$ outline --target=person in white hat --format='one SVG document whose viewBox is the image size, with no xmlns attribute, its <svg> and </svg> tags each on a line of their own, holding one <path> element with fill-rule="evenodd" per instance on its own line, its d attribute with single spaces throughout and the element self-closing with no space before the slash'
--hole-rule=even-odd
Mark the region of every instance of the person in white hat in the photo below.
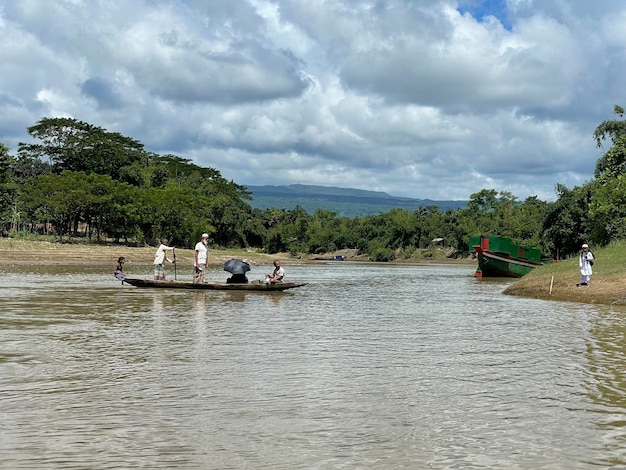
<svg viewBox="0 0 626 470">
<path fill-rule="evenodd" d="M 592 273 L 592 267 L 594 262 L 594 258 L 593 254 L 589 249 L 588 244 L 582 244 L 582 251 L 579 258 L 579 264 L 581 275 L 581 279 L 580 284 L 577 284 L 577 286 L 587 286 L 589 285 Z"/>
<path fill-rule="evenodd" d="M 208 264 L 208 243 L 209 237 L 208 233 L 203 233 L 201 240 L 195 245 L 194 268 L 194 283 L 202 282 L 204 281 L 205 271 Z"/>
</svg>

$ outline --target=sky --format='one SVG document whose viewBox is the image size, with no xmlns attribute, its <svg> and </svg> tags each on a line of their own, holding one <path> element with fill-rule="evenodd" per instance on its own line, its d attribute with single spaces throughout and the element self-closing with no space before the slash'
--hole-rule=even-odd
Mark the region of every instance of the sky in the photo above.
<svg viewBox="0 0 626 470">
<path fill-rule="evenodd" d="M 15 156 L 19 142 L 32 142 L 26 129 L 45 117 L 70 117 L 141 141 L 147 151 L 184 157 L 201 166 L 217 168 L 224 177 L 244 186 L 306 184 L 383 191 L 395 196 L 439 200 L 465 200 L 482 189 L 510 192 L 522 201 L 531 195 L 552 202 L 557 184 L 575 187 L 592 179 L 596 162 L 609 147 L 597 148 L 591 134 L 602 121 L 615 118 L 614 105 L 626 106 L 626 3 L 622 0 L 490 0 L 273 0 L 4 0 L 0 6 L 0 139 Z"/>
</svg>

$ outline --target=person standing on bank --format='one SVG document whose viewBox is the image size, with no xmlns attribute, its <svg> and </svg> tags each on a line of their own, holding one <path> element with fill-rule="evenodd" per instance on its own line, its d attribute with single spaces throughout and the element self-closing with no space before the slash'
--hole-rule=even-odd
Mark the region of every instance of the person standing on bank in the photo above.
<svg viewBox="0 0 626 470">
<path fill-rule="evenodd" d="M 202 239 L 195 245 L 194 266 L 194 283 L 204 282 L 205 271 L 208 265 L 208 243 L 209 235 L 206 233 L 202 233 Z"/>
<path fill-rule="evenodd" d="M 579 264 L 581 275 L 581 279 L 580 284 L 576 284 L 582 286 L 587 286 L 589 285 L 592 273 L 592 268 L 594 261 L 594 256 L 590 250 L 588 244 L 583 244 L 579 259 Z"/>
<path fill-rule="evenodd" d="M 168 239 L 163 239 L 155 254 L 154 265 L 154 280 L 165 280 L 164 262 L 175 263 L 175 260 L 170 260 L 167 256 L 166 251 L 173 251 L 175 247 L 168 247 Z"/>
</svg>

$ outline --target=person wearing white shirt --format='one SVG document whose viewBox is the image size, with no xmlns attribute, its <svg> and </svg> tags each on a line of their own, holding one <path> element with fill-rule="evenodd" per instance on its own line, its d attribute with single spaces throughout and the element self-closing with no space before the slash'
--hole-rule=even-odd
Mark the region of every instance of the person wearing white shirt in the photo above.
<svg viewBox="0 0 626 470">
<path fill-rule="evenodd" d="M 205 271 L 208 265 L 208 243 L 209 235 L 206 233 L 202 233 L 202 239 L 195 245 L 194 266 L 194 283 L 204 282 Z"/>
<path fill-rule="evenodd" d="M 168 239 L 163 239 L 155 254 L 154 265 L 154 280 L 165 280 L 164 262 L 175 263 L 175 260 L 170 260 L 167 256 L 166 251 L 173 251 L 175 247 L 168 247 Z"/>
<path fill-rule="evenodd" d="M 285 274 L 284 268 L 282 268 L 279 260 L 274 260 L 274 269 L 272 273 L 266 275 L 266 282 L 271 283 L 279 282 L 283 282 Z"/>
</svg>

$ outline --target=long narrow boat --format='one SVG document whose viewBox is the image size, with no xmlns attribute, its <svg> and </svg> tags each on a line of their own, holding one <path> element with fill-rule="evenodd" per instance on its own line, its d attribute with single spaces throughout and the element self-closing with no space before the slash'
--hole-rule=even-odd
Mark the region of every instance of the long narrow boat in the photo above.
<svg viewBox="0 0 626 470">
<path fill-rule="evenodd" d="M 540 250 L 536 248 L 524 245 L 519 245 L 513 242 L 510 238 L 497 236 L 481 236 L 470 237 L 470 247 L 474 252 L 478 260 L 478 266 L 474 276 L 479 277 L 513 277 L 518 278 L 523 276 L 528 273 L 536 267 L 546 263 L 542 259 Z"/>
<path fill-rule="evenodd" d="M 259 292 L 280 291 L 304 286 L 308 283 L 283 282 L 279 283 L 267 283 L 259 281 L 242 284 L 219 282 L 211 282 L 197 283 L 171 280 L 161 281 L 132 278 L 126 278 L 124 282 L 136 287 L 145 288 L 181 289 L 198 290 L 220 290 L 243 291 L 255 291 Z"/>
<path fill-rule="evenodd" d="M 337 255 L 329 257 L 318 256 L 311 258 L 312 260 L 323 261 L 344 261 L 348 258 L 347 257 L 343 255 Z"/>
</svg>

